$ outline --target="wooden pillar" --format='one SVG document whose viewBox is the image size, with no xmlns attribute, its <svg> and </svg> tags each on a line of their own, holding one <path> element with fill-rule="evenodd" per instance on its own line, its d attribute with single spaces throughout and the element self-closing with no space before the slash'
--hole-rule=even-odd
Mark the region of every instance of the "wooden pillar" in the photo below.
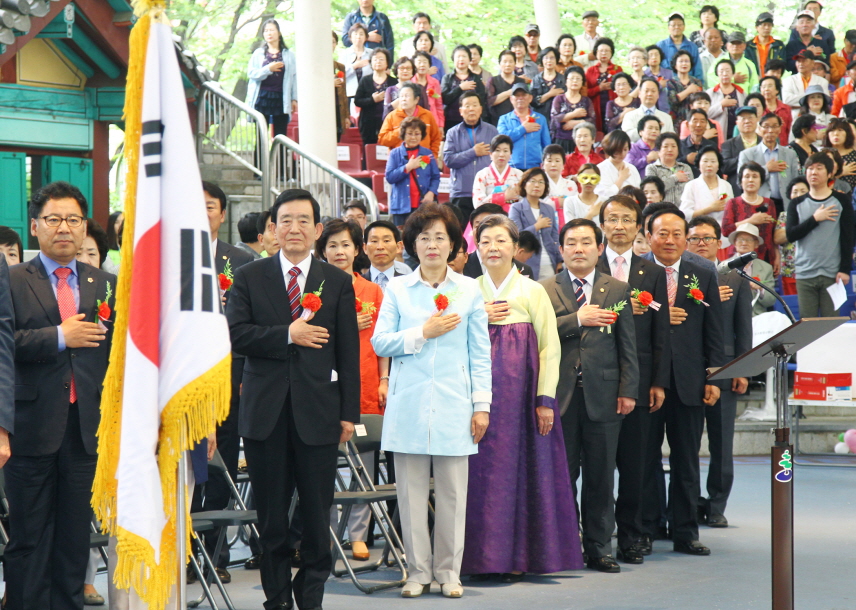
<svg viewBox="0 0 856 610">
<path fill-rule="evenodd" d="M 94 121 L 93 126 L 92 175 L 92 197 L 90 215 L 106 229 L 109 214 L 110 188 L 109 178 L 110 166 L 109 135 L 109 123 L 102 121 Z"/>
</svg>

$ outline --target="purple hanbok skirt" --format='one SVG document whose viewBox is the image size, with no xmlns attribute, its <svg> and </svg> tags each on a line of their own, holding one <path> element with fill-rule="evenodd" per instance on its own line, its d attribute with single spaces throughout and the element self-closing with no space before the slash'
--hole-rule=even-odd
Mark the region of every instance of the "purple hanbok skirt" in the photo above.
<svg viewBox="0 0 856 610">
<path fill-rule="evenodd" d="M 489 326 L 492 350 L 493 398 L 488 429 L 478 448 L 478 453 L 470 456 L 465 543 L 461 574 L 507 573 L 517 571 L 543 574 L 583 568 L 576 509 L 570 483 L 568 465 L 558 409 L 554 407 L 554 427 L 546 437 L 537 433 L 536 402 L 539 356 L 537 337 L 530 322 Z"/>
</svg>

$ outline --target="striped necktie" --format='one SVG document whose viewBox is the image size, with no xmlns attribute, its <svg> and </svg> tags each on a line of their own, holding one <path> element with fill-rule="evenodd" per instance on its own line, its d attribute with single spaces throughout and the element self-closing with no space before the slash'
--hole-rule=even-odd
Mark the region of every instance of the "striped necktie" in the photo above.
<svg viewBox="0 0 856 610">
<path fill-rule="evenodd" d="M 287 292 L 289 300 L 292 319 L 293 321 L 297 320 L 301 313 L 300 296 L 300 289 L 296 278 L 300 275 L 301 271 L 298 267 L 293 267 L 289 272 L 290 279 L 287 288 Z"/>
<path fill-rule="evenodd" d="M 669 305 L 674 306 L 676 300 L 677 290 L 677 285 L 675 275 L 675 269 L 672 267 L 667 267 L 665 268 L 667 275 L 667 289 Z"/>
<path fill-rule="evenodd" d="M 574 278 L 573 282 L 575 285 L 575 294 L 577 302 L 579 307 L 586 305 L 586 296 L 584 292 L 583 287 L 586 283 L 585 279 L 582 280 Z"/>
</svg>

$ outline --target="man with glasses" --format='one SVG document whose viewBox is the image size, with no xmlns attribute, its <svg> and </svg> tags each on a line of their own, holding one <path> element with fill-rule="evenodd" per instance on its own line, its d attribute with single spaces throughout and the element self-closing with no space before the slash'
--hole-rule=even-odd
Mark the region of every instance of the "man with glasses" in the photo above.
<svg viewBox="0 0 856 610">
<path fill-rule="evenodd" d="M 780 145 L 779 137 L 782 127 L 782 118 L 773 113 L 767 113 L 760 119 L 761 135 L 761 143 L 753 147 L 740 152 L 737 165 L 738 169 L 750 161 L 754 161 L 766 169 L 769 179 L 760 187 L 759 194 L 763 197 L 768 197 L 772 199 L 776 207 L 776 217 L 785 209 L 790 201 L 786 187 L 792 179 L 800 174 L 800 165 L 796 152 L 789 147 Z"/>
<path fill-rule="evenodd" d="M 101 389 L 108 362 L 113 327 L 112 318 L 98 325 L 96 302 L 107 300 L 107 292 L 116 286 L 115 276 L 75 260 L 86 234 L 87 202 L 78 188 L 65 182 L 54 182 L 35 192 L 29 206 L 31 234 L 38 239 L 40 253 L 31 262 L 10 268 L 11 292 L 15 314 L 15 417 L 11 448 L 12 455 L 4 469 L 10 509 L 9 521 L 10 541 L 4 552 L 7 607 L 16 610 L 64 609 L 83 608 L 83 585 L 89 554 L 90 508 L 91 488 L 95 472 Z"/>
<path fill-rule="evenodd" d="M 643 556 L 651 554 L 651 540 L 642 532 L 640 510 L 644 476 L 644 464 L 650 428 L 651 415 L 661 407 L 670 376 L 669 317 L 667 304 L 666 275 L 662 267 L 633 254 L 632 245 L 642 223 L 641 207 L 629 197 L 619 195 L 608 199 L 600 212 L 600 225 L 606 238 L 607 244 L 597 264 L 598 271 L 630 284 L 631 289 L 648 292 L 660 307 L 653 305 L 643 306 L 638 298 L 631 298 L 636 337 L 637 356 L 639 369 L 639 387 L 635 407 L 621 422 L 616 459 L 619 476 L 615 513 L 618 535 L 617 559 L 630 564 L 643 564 Z"/>
</svg>

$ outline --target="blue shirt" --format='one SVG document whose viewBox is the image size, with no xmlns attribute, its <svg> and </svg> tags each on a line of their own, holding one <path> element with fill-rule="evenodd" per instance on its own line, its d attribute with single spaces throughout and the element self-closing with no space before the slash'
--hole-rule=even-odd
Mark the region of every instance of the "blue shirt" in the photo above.
<svg viewBox="0 0 856 610">
<path fill-rule="evenodd" d="M 675 45 L 670 36 L 656 44 L 662 51 L 664 55 L 664 60 L 662 63 L 667 67 L 671 68 L 672 60 L 679 50 L 685 50 L 692 56 L 692 67 L 690 74 L 703 82 L 704 77 L 700 57 L 698 51 L 698 47 L 685 36 L 683 36 L 682 41 L 680 45 Z"/>
<path fill-rule="evenodd" d="M 62 265 L 46 256 L 43 252 L 39 252 L 40 259 L 45 269 L 52 287 L 55 297 L 57 293 L 57 288 L 58 278 L 54 272 L 61 267 L 66 267 L 70 269 L 72 273 L 67 277 L 67 282 L 71 289 L 75 300 L 75 309 L 79 310 L 80 297 L 79 296 L 79 284 L 76 258 L 67 265 Z M 65 351 L 66 345 L 61 327 L 57 326 L 58 338 L 58 352 Z"/>
<path fill-rule="evenodd" d="M 517 114 L 513 111 L 500 117 L 497 127 L 498 132 L 509 136 L 513 143 L 513 150 L 510 165 L 516 169 L 524 171 L 534 167 L 540 167 L 543 148 L 551 144 L 549 126 L 545 117 L 539 113 L 531 111 L 530 115 L 540 125 L 541 129 L 533 132 L 527 132 Z"/>
</svg>

